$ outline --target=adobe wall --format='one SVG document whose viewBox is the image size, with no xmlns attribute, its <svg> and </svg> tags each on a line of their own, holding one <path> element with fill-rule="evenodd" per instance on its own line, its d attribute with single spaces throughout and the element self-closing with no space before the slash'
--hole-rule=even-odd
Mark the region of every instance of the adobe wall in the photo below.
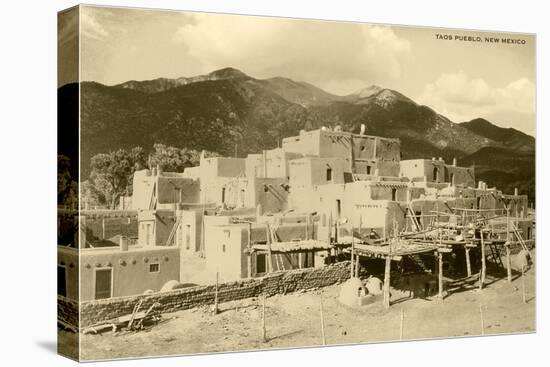
<svg viewBox="0 0 550 367">
<path fill-rule="evenodd" d="M 80 272 L 80 296 L 82 300 L 92 300 L 95 296 L 95 270 L 102 268 L 112 268 L 112 293 L 114 297 L 140 294 L 149 289 L 159 291 L 164 284 L 170 280 L 179 280 L 180 249 L 176 247 L 151 247 L 142 249 L 131 249 L 127 251 L 122 251 L 110 249 L 88 249 L 80 252 L 81 267 Z M 149 263 L 159 263 L 159 271 L 151 274 L 149 267 Z"/>
<path fill-rule="evenodd" d="M 328 286 L 345 281 L 349 278 L 349 260 L 319 268 L 298 269 L 285 272 L 273 273 L 261 278 L 256 278 L 221 284 L 219 286 L 218 298 L 220 303 L 255 297 L 262 295 L 269 297 L 279 294 L 283 294 Z M 82 327 L 114 319 L 121 316 L 131 314 L 135 305 L 139 300 L 143 298 L 142 309 L 147 309 L 155 302 L 160 303 L 159 311 L 163 313 L 172 312 L 213 304 L 215 296 L 215 285 L 209 285 L 186 288 L 147 296 L 133 296 L 83 302 L 80 305 Z"/>
</svg>

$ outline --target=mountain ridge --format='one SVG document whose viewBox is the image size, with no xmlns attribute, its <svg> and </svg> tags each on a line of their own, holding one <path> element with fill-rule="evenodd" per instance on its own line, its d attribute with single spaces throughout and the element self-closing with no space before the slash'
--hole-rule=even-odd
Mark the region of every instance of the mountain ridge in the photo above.
<svg viewBox="0 0 550 367">
<path fill-rule="evenodd" d="M 336 96 L 308 83 L 281 77 L 256 79 L 234 68 L 225 68 L 195 77 L 173 79 L 159 78 L 148 81 L 128 81 L 111 87 L 95 82 L 81 82 L 81 119 L 83 147 L 82 156 L 82 172 L 85 179 L 89 173 L 89 159 L 95 154 L 139 145 L 149 150 L 155 142 L 199 150 L 205 149 L 225 155 L 233 155 L 237 146 L 239 156 L 276 147 L 282 138 L 296 134 L 300 131 L 341 124 L 344 130 L 358 133 L 362 123 L 367 125 L 367 134 L 399 138 L 401 142 L 403 159 L 440 156 L 450 160 L 455 157 L 466 159 L 484 148 L 492 147 L 509 151 L 534 152 L 534 138 L 520 132 L 501 128 L 486 120 L 475 119 L 464 123 L 455 123 L 427 106 L 420 105 L 398 91 L 373 85 L 346 96 Z M 528 158 L 517 163 L 534 167 L 534 158 Z M 512 154 L 504 154 L 503 158 L 513 163 Z M 480 154 L 478 159 L 490 160 L 488 154 Z M 476 165 L 491 167 L 478 160 Z M 63 95 L 61 87 L 57 92 Z"/>
</svg>

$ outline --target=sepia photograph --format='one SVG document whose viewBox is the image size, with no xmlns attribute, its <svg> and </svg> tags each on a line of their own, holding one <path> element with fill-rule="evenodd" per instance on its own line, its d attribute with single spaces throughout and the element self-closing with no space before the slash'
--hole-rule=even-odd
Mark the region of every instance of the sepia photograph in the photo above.
<svg viewBox="0 0 550 367">
<path fill-rule="evenodd" d="M 57 353 L 79 361 L 89 361 L 418 340 L 536 333 L 536 34 L 138 8 L 79 5 L 57 14 Z"/>
</svg>

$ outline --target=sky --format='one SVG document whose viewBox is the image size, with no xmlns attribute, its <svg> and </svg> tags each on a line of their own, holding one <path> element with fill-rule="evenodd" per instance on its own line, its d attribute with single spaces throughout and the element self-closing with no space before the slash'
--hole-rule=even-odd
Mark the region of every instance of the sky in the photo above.
<svg viewBox="0 0 550 367">
<path fill-rule="evenodd" d="M 531 35 L 382 25 L 374 24 L 167 11 L 83 6 L 80 13 L 81 80 L 113 85 L 130 80 L 147 80 L 162 77 L 173 78 L 200 75 L 225 67 L 234 67 L 253 77 L 260 79 L 281 76 L 313 84 L 333 94 L 346 95 L 374 84 L 399 91 L 420 104 L 427 105 L 457 123 L 483 117 L 501 127 L 512 127 L 532 135 L 536 131 L 535 122 L 535 37 Z M 511 38 L 521 43 L 487 43 L 486 38 Z M 482 42 L 454 39 L 461 36 L 480 37 Z M 450 40 L 437 38 L 437 34 L 451 36 Z M 60 40 L 68 37 L 60 30 Z"/>
</svg>

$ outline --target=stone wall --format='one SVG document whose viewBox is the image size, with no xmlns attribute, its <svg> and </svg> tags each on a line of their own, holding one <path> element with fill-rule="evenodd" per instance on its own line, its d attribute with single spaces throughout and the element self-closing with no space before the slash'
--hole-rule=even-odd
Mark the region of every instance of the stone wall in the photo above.
<svg viewBox="0 0 550 367">
<path fill-rule="evenodd" d="M 269 296 L 328 286 L 337 283 L 344 281 L 349 278 L 349 260 L 320 268 L 313 268 L 299 269 L 283 272 L 272 273 L 261 278 L 256 278 L 220 284 L 218 295 L 220 303 L 254 297 L 262 295 Z M 161 313 L 183 310 L 201 306 L 214 304 L 215 292 L 215 285 L 191 287 L 168 292 L 149 295 L 141 295 L 90 301 L 81 303 L 81 327 L 87 326 L 114 319 L 121 316 L 131 314 L 135 305 L 140 298 L 144 298 L 141 309 L 148 309 L 153 303 L 157 302 L 161 305 L 159 309 Z"/>
<path fill-rule="evenodd" d="M 71 325 L 76 327 L 78 324 L 78 303 L 75 301 L 68 298 L 62 296 L 58 296 L 57 309 L 58 315 L 58 319 Z"/>
</svg>

